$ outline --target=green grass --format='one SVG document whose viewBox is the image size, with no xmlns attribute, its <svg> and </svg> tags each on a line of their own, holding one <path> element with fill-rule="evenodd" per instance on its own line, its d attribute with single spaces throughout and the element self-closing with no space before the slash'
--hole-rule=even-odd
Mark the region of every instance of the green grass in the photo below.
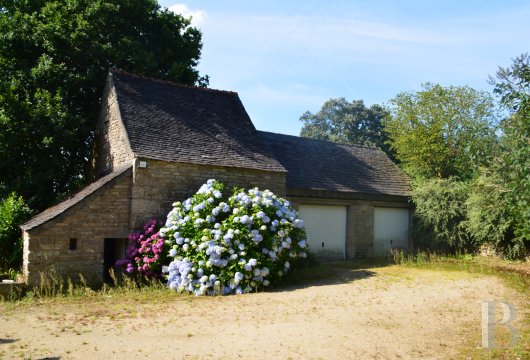
<svg viewBox="0 0 530 360">
<path fill-rule="evenodd" d="M 163 294 L 174 294 L 174 292 L 167 291 L 167 288 L 164 283 L 148 279 L 135 280 L 128 277 L 111 274 L 112 280 L 112 284 L 104 284 L 98 288 L 94 288 L 89 286 L 81 275 L 79 277 L 80 281 L 75 283 L 70 279 L 64 279 L 58 276 L 53 269 L 48 275 L 41 274 L 40 284 L 38 286 L 28 289 L 22 293 L 14 292 L 6 299 L 0 298 L 0 306 L 9 307 L 11 308 L 18 305 L 26 305 L 59 302 L 77 302 L 104 299 L 115 296 L 119 296 L 133 298 L 158 298 Z"/>
<path fill-rule="evenodd" d="M 452 256 L 448 256 L 426 253 L 420 253 L 409 255 L 405 255 L 401 253 L 396 253 L 393 258 L 394 263 L 401 266 L 433 270 L 458 271 L 499 277 L 505 281 L 507 285 L 526 295 L 530 295 L 530 263 L 514 262 L 503 260 L 502 259 L 468 255 Z"/>
</svg>

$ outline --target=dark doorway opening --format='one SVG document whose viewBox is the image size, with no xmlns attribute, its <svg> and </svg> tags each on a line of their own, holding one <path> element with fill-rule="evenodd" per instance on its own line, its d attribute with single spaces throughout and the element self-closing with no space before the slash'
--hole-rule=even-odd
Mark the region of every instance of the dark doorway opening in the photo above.
<svg viewBox="0 0 530 360">
<path fill-rule="evenodd" d="M 114 273 L 117 277 L 121 275 L 121 269 L 115 267 L 116 261 L 124 258 L 126 253 L 127 239 L 119 238 L 104 238 L 104 272 L 103 277 L 105 282 L 113 282 L 111 274 L 112 269 Z"/>
</svg>

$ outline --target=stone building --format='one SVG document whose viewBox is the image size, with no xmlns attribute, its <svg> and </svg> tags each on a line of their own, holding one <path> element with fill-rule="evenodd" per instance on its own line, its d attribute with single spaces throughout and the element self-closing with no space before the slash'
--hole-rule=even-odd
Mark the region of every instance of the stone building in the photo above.
<svg viewBox="0 0 530 360">
<path fill-rule="evenodd" d="M 151 218 L 164 219 L 173 202 L 189 197 L 208 179 L 215 178 L 228 186 L 267 188 L 291 200 L 305 221 L 310 245 L 317 256 L 323 258 L 352 258 L 387 254 L 390 248 L 409 247 L 409 180 L 381 150 L 368 147 L 345 145 L 256 130 L 236 93 L 231 92 L 184 86 L 112 70 L 107 79 L 91 162 L 92 183 L 69 199 L 39 214 L 22 226 L 24 237 L 24 276 L 30 285 L 38 284 L 40 273 L 48 273 L 52 267 L 58 274 L 75 278 L 79 273 L 92 284 L 102 283 L 109 268 L 125 253 L 127 234 Z"/>
</svg>

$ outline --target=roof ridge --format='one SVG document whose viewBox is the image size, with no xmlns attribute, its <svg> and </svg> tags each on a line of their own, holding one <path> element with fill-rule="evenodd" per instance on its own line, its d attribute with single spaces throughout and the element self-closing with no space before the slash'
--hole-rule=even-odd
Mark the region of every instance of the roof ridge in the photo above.
<svg viewBox="0 0 530 360">
<path fill-rule="evenodd" d="M 337 142 L 329 140 L 316 139 L 312 138 L 286 134 L 257 130 L 262 133 L 267 133 L 271 134 L 284 136 L 289 137 L 306 140 L 317 142 L 321 142 L 333 144 L 337 145 L 341 145 L 350 147 L 363 148 L 382 151 L 380 148 L 373 146 L 354 144 L 345 143 Z"/>
<path fill-rule="evenodd" d="M 112 67 L 108 70 L 111 75 L 116 74 L 120 74 L 140 79 L 147 80 L 158 83 L 170 85 L 177 87 L 204 91 L 207 92 L 213 92 L 224 93 L 239 96 L 237 92 L 234 91 L 217 89 L 212 88 L 202 87 L 194 85 L 188 85 L 169 80 L 158 79 L 158 78 L 142 75 L 135 74 L 124 70 Z"/>
</svg>

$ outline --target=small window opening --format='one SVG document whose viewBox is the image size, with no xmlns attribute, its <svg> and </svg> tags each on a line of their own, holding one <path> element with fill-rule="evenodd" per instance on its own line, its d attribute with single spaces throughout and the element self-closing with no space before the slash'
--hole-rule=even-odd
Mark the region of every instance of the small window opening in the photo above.
<svg viewBox="0 0 530 360">
<path fill-rule="evenodd" d="M 69 245 L 69 250 L 77 250 L 77 238 L 70 238 Z"/>
</svg>

